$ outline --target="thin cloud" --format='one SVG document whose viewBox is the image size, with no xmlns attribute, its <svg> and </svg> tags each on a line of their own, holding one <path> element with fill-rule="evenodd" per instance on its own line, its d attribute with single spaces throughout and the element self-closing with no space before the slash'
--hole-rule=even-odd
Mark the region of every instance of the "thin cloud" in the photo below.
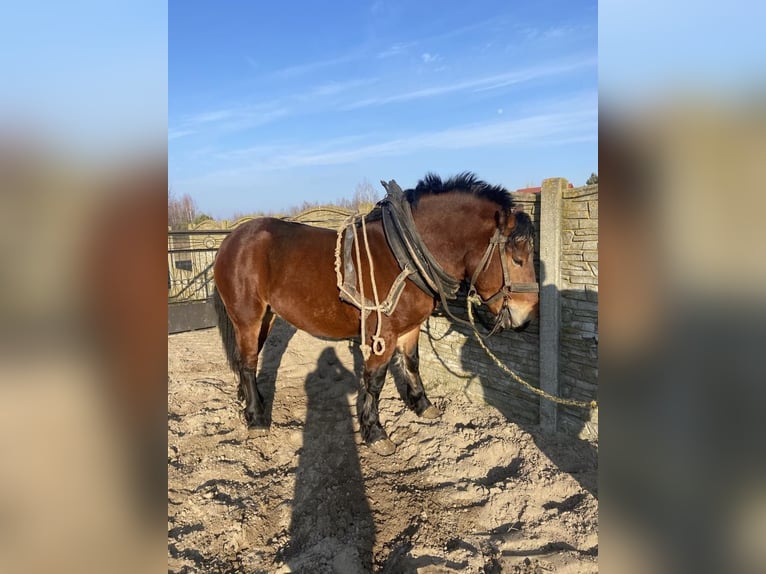
<svg viewBox="0 0 766 574">
<path fill-rule="evenodd" d="M 186 129 L 170 129 L 168 132 L 168 140 L 173 140 L 183 138 L 196 133 L 196 130 Z"/>
<path fill-rule="evenodd" d="M 375 0 L 370 7 L 370 12 L 374 15 L 376 15 L 382 12 L 385 8 L 385 3 L 381 0 Z"/>
<path fill-rule="evenodd" d="M 319 70 L 355 61 L 361 58 L 361 54 L 352 52 L 341 56 L 290 66 L 275 71 L 269 74 L 270 77 L 279 78 L 291 78 L 307 74 Z"/>
<path fill-rule="evenodd" d="M 291 111 L 287 108 L 277 108 L 266 110 L 245 110 L 223 121 L 219 125 L 219 129 L 227 132 L 244 130 L 268 124 L 288 116 Z"/>
<path fill-rule="evenodd" d="M 231 132 L 254 128 L 274 121 L 288 115 L 289 111 L 286 107 L 254 106 L 237 106 L 229 108 L 194 114 L 186 117 L 176 126 L 169 129 L 168 136 L 169 140 L 177 139 L 189 136 L 202 131 Z"/>
<path fill-rule="evenodd" d="M 379 59 L 383 59 L 392 57 L 400 55 L 406 53 L 410 48 L 415 46 L 418 42 L 400 42 L 392 45 L 388 48 L 384 50 L 377 53 L 376 57 Z"/>
<path fill-rule="evenodd" d="M 503 26 L 502 20 L 498 21 L 497 17 L 476 22 L 457 28 L 415 40 L 398 42 L 393 44 L 389 47 L 377 53 L 376 58 L 382 59 L 400 55 L 408 52 L 410 48 L 424 44 L 430 45 L 436 42 L 461 36 L 470 33 L 474 33 L 478 30 L 490 26 L 494 27 Z"/>
<path fill-rule="evenodd" d="M 537 67 L 508 73 L 476 78 L 464 81 L 384 96 L 368 98 L 349 104 L 341 109 L 350 110 L 373 106 L 404 102 L 449 94 L 468 90 L 475 91 L 483 91 L 495 89 L 536 79 L 564 74 L 585 67 L 590 67 L 596 64 L 595 58 L 589 58 L 584 60 L 568 63 Z"/>
<path fill-rule="evenodd" d="M 544 37 L 550 39 L 563 37 L 571 33 L 575 29 L 571 26 L 557 26 L 546 29 L 544 33 Z"/>
<path fill-rule="evenodd" d="M 339 81 L 325 83 L 308 90 L 309 97 L 323 97 L 339 95 L 350 90 L 373 84 L 380 80 L 377 78 L 364 78 L 360 79 L 355 79 L 341 82 Z"/>
<path fill-rule="evenodd" d="M 306 113 L 306 102 L 312 103 L 310 111 L 315 111 L 325 105 L 319 102 L 322 98 L 330 98 L 378 82 L 379 78 L 358 78 L 345 81 L 326 82 L 296 94 L 286 97 L 250 105 L 237 105 L 226 108 L 196 113 L 186 116 L 174 127 L 169 130 L 169 139 L 175 139 L 206 130 L 231 132 L 261 126 L 297 113 Z"/>
<path fill-rule="evenodd" d="M 586 67 L 595 66 L 598 61 L 594 58 L 590 58 L 582 61 L 538 68 L 534 68 L 485 78 L 471 86 L 473 92 L 479 92 L 497 89 L 545 77 L 554 76 L 571 72 L 580 68 Z"/>
<path fill-rule="evenodd" d="M 262 148 L 229 152 L 231 158 L 241 157 L 247 160 L 247 166 L 240 170 L 234 168 L 220 172 L 230 176 L 238 173 L 242 175 L 267 170 L 291 169 L 309 166 L 322 166 L 352 163 L 375 157 L 408 155 L 426 150 L 454 150 L 511 145 L 558 145 L 596 140 L 597 114 L 595 107 L 591 106 L 572 111 L 556 113 L 544 113 L 518 119 L 468 125 L 430 132 L 422 132 L 367 145 L 348 145 L 327 150 L 328 142 L 319 147 L 290 149 L 283 148 L 273 155 L 264 154 L 269 150 Z M 336 140 L 335 145 L 342 143 Z"/>
<path fill-rule="evenodd" d="M 522 27 L 518 29 L 518 34 L 523 38 L 527 40 L 552 39 L 567 37 L 582 31 L 583 27 L 568 24 L 550 26 L 545 28 L 537 27 Z"/>
<path fill-rule="evenodd" d="M 235 115 L 238 111 L 231 109 L 222 109 L 213 111 L 199 113 L 187 118 L 186 123 L 194 125 L 209 123 L 213 123 L 228 119 Z"/>
<path fill-rule="evenodd" d="M 296 154 L 296 147 L 286 144 L 265 144 L 250 146 L 245 148 L 231 149 L 217 152 L 211 155 L 220 160 L 235 162 L 245 160 L 249 162 L 254 161 L 272 159 L 276 157 L 290 156 Z M 311 147 L 311 154 L 317 154 L 347 146 L 355 147 L 375 136 L 371 134 L 356 134 L 325 140 Z"/>
<path fill-rule="evenodd" d="M 282 149 L 275 155 L 269 156 L 267 149 L 251 150 L 252 154 L 242 154 L 242 161 L 225 169 L 220 169 L 176 182 L 181 187 L 206 189 L 212 186 L 247 185 L 268 173 L 314 166 L 327 166 L 356 163 L 370 158 L 393 157 L 416 154 L 425 151 L 456 150 L 505 146 L 545 147 L 597 141 L 597 112 L 595 108 L 567 112 L 542 114 L 510 121 L 469 125 L 437 131 L 412 134 L 369 145 L 349 145 L 331 150 L 323 150 L 324 145 L 312 148 Z"/>
</svg>

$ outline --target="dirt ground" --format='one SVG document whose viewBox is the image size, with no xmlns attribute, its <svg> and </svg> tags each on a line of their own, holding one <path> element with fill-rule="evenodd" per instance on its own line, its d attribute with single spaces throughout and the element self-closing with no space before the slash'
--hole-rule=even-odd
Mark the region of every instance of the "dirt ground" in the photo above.
<svg viewBox="0 0 766 574">
<path fill-rule="evenodd" d="M 390 374 L 381 398 L 381 420 L 398 450 L 390 457 L 381 457 L 362 445 L 353 413 L 361 358 L 351 343 L 319 340 L 278 321 L 262 354 L 259 383 L 269 402 L 273 396 L 270 432 L 250 434 L 243 424 L 234 375 L 228 368 L 216 328 L 168 336 L 168 570 L 173 573 L 368 573 L 589 573 L 598 571 L 598 519 L 596 446 L 562 436 L 545 436 L 506 420 L 496 409 L 474 402 L 445 384 L 425 388 L 443 414 L 437 421 L 422 420 L 404 407 Z"/>
</svg>

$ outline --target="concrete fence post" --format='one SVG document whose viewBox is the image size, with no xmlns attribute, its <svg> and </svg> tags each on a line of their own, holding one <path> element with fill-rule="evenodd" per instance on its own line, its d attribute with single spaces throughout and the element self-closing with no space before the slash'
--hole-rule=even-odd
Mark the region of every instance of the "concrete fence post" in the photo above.
<svg viewBox="0 0 766 574">
<path fill-rule="evenodd" d="M 539 358 L 540 388 L 551 395 L 559 396 L 559 336 L 561 312 L 560 294 L 561 290 L 561 210 L 563 191 L 569 186 L 565 178 L 549 178 L 542 181 L 540 217 L 540 273 Z M 540 424 L 542 429 L 548 432 L 555 432 L 557 428 L 557 404 L 541 397 L 540 402 Z"/>
</svg>

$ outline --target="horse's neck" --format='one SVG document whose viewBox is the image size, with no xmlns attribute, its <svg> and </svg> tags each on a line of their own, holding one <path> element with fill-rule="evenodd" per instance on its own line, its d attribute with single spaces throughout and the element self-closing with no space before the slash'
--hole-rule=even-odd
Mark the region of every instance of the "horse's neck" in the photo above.
<svg viewBox="0 0 766 574">
<path fill-rule="evenodd" d="M 485 205 L 478 203 L 475 198 L 456 193 L 437 196 L 425 196 L 421 198 L 418 206 L 413 212 L 413 218 L 423 240 L 428 248 L 444 270 L 457 279 L 463 280 L 468 272 L 465 264 L 468 253 L 473 250 L 485 248 L 494 229 L 494 212 Z"/>
</svg>

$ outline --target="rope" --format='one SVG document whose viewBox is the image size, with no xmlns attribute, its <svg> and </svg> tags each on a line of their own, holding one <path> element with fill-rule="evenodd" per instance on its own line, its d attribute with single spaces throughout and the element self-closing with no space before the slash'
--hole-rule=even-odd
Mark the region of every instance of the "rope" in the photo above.
<svg viewBox="0 0 766 574">
<path fill-rule="evenodd" d="M 503 364 L 486 345 L 475 326 L 473 315 L 472 303 L 475 302 L 475 296 L 467 297 L 467 311 L 469 320 L 474 334 L 477 340 L 480 345 L 499 368 L 508 374 L 516 381 L 532 392 L 555 403 L 574 407 L 595 409 L 598 405 L 595 399 L 589 402 L 563 398 L 552 395 L 538 388 L 533 386 Z"/>
<path fill-rule="evenodd" d="M 365 300 L 365 294 L 363 277 L 361 265 L 361 258 L 356 225 L 352 224 L 352 228 L 354 239 L 354 247 L 358 272 L 359 289 L 361 301 L 360 314 L 361 312 L 360 339 L 360 349 L 364 359 L 366 362 L 370 355 L 371 347 L 366 344 L 366 317 L 367 315 L 364 302 Z"/>
<path fill-rule="evenodd" d="M 339 228 L 337 234 L 335 253 L 335 268 L 338 287 L 340 291 L 349 295 L 353 302 L 360 310 L 360 348 L 365 362 L 372 352 L 379 356 L 385 352 L 386 346 L 385 341 L 381 336 L 383 306 L 380 302 L 374 275 L 374 266 L 367 234 L 365 218 L 357 213 L 347 218 Z M 341 254 L 342 248 L 342 237 L 345 230 L 350 224 L 352 230 L 359 287 L 359 301 L 345 289 L 342 268 Z M 374 300 L 374 306 L 367 305 L 366 301 L 361 262 L 360 244 L 355 219 L 361 218 L 362 234 L 364 239 L 366 255 L 368 262 Z M 372 338 L 372 346 L 366 344 L 366 321 L 369 311 L 375 311 L 377 315 L 376 331 Z"/>
<path fill-rule="evenodd" d="M 374 266 L 369 245 L 366 227 L 366 221 L 364 216 L 361 217 L 362 228 L 362 232 L 365 244 L 365 249 L 369 265 L 369 270 L 372 287 L 375 306 L 374 309 L 377 315 L 377 320 L 376 331 L 372 338 L 372 350 L 377 355 L 382 355 L 385 351 L 385 341 L 380 336 L 382 325 L 382 312 L 376 284 L 374 277 Z M 364 298 L 363 291 L 362 292 L 362 298 Z M 360 287 L 361 285 L 361 276 L 360 278 Z"/>
<path fill-rule="evenodd" d="M 342 291 L 344 290 L 343 285 L 342 264 L 341 257 L 343 232 L 356 216 L 356 214 L 352 214 L 343 221 L 338 230 L 336 240 L 336 246 L 334 254 L 335 256 L 335 269 L 338 289 Z"/>
</svg>

